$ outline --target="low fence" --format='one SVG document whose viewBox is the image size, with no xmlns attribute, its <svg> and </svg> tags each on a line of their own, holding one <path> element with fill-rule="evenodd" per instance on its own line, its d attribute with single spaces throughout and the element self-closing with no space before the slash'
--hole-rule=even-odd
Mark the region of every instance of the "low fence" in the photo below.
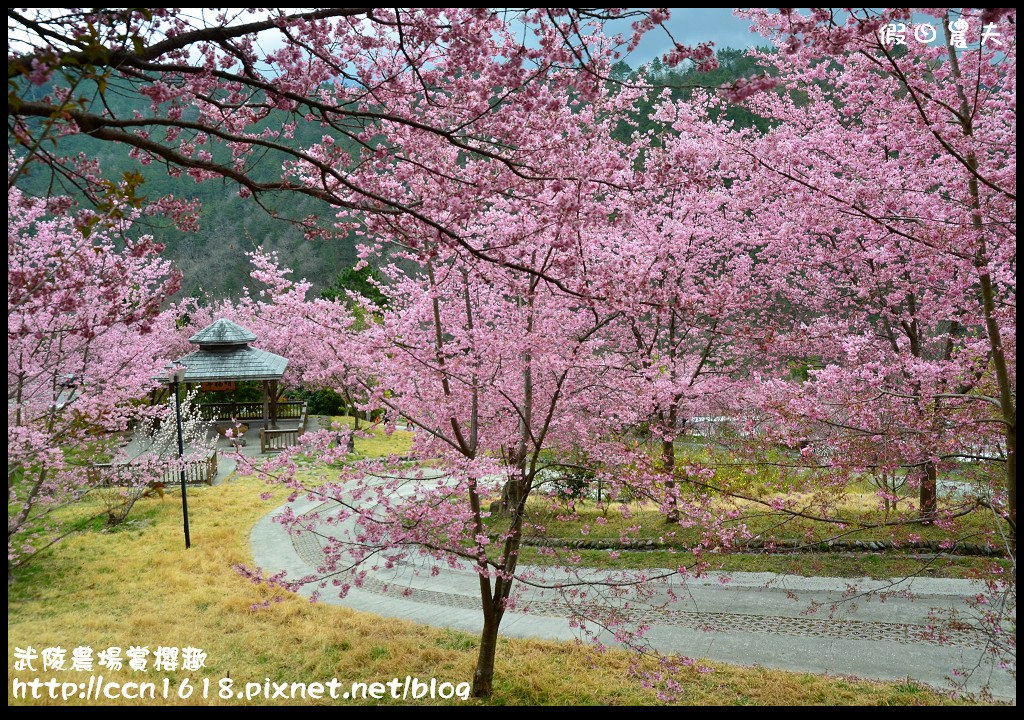
<svg viewBox="0 0 1024 720">
<path fill-rule="evenodd" d="M 261 453 L 278 452 L 288 447 L 298 444 L 300 438 L 307 428 L 308 421 L 307 404 L 303 401 L 300 405 L 298 417 L 299 422 L 297 428 L 279 429 L 261 429 L 260 434 L 260 443 Z"/>
<path fill-rule="evenodd" d="M 263 402 L 226 402 L 224 403 L 203 403 L 199 405 L 202 418 L 206 420 L 228 420 L 232 419 L 245 420 L 263 419 Z M 287 401 L 277 403 L 277 419 L 293 419 L 300 418 L 305 408 L 305 403 L 300 401 Z"/>
<path fill-rule="evenodd" d="M 136 467 L 130 462 L 125 463 L 98 463 L 91 465 L 87 468 L 87 475 L 91 484 L 103 486 L 127 486 L 132 484 L 125 474 L 133 475 Z M 186 483 L 195 485 L 200 484 L 212 485 L 218 471 L 218 456 L 216 448 L 209 457 L 187 462 L 184 467 Z M 161 482 L 167 486 L 180 484 L 181 469 L 177 468 L 165 468 Z"/>
</svg>

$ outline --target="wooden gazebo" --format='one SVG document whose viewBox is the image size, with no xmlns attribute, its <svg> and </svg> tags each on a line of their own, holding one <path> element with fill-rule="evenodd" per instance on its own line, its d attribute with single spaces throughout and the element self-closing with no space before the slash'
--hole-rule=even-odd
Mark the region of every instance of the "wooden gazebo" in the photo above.
<svg viewBox="0 0 1024 720">
<path fill-rule="evenodd" d="M 278 416 L 278 384 L 288 365 L 288 360 L 278 355 L 249 346 L 258 339 L 252 332 L 222 317 L 195 334 L 188 340 L 199 348 L 175 362 L 186 368 L 184 379 L 186 386 L 193 384 L 220 384 L 241 381 L 261 381 L 263 390 L 263 403 L 216 403 L 203 405 L 204 415 L 211 419 L 262 419 L 264 428 L 276 428 Z"/>
</svg>

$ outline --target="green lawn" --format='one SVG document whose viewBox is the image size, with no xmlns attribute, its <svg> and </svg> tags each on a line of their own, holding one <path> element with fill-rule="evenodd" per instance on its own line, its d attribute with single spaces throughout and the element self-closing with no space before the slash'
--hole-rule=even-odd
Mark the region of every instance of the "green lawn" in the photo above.
<svg viewBox="0 0 1024 720">
<path fill-rule="evenodd" d="M 403 430 L 396 430 L 389 436 L 380 425 L 374 425 L 364 420 L 360 420 L 360 434 L 354 440 L 355 454 L 352 458 L 356 460 L 365 458 L 391 455 L 404 456 L 410 452 L 412 443 L 413 433 Z M 349 427 L 354 427 L 354 419 L 350 416 L 331 416 L 331 421 Z M 370 437 L 363 437 L 366 433 Z"/>
<path fill-rule="evenodd" d="M 994 563 L 1006 570 L 1010 568 L 1010 561 L 976 557 L 938 557 L 914 556 L 895 553 L 808 553 L 777 555 L 738 553 L 706 557 L 712 570 L 731 572 L 771 572 L 813 577 L 866 577 L 881 579 L 914 576 L 960 578 L 979 578 L 990 574 Z M 681 566 L 693 567 L 692 554 L 665 550 L 641 551 L 619 551 L 614 555 L 608 550 L 579 550 L 559 551 L 556 556 L 541 553 L 534 547 L 524 547 L 519 555 L 524 563 L 545 565 L 563 563 L 567 555 L 579 555 L 579 565 L 615 569 L 640 568 L 677 568 Z"/>
<path fill-rule="evenodd" d="M 716 569 L 731 571 L 767 571 L 806 575 L 893 577 L 920 574 L 937 577 L 983 577 L 996 564 L 1007 570 L 1010 561 L 992 557 L 942 554 L 934 550 L 905 547 L 908 540 L 941 541 L 951 537 L 971 544 L 999 543 L 991 512 L 983 508 L 954 520 L 948 528 L 912 523 L 884 526 L 890 519 L 874 505 L 873 498 L 865 493 L 850 493 L 831 515 L 846 522 L 843 526 L 780 513 L 758 504 L 720 499 L 721 511 L 739 510 L 739 517 L 725 522 L 726 527 L 745 526 L 754 537 L 766 541 L 783 539 L 810 546 L 835 538 L 846 540 L 884 540 L 904 545 L 898 549 L 875 552 L 763 552 L 759 549 L 733 553 L 705 553 L 702 557 Z M 628 540 L 633 545 L 650 540 L 666 548 L 630 552 L 625 544 L 611 552 L 606 549 L 574 549 L 585 565 L 622 568 L 691 566 L 696 558 L 690 550 L 701 538 L 701 528 L 667 524 L 663 515 L 651 504 L 628 503 L 625 513 L 617 502 L 599 509 L 592 500 L 576 504 L 572 511 L 537 497 L 529 502 L 523 533 L 555 548 L 571 547 L 575 542 Z M 524 547 L 522 558 L 541 563 L 557 562 L 557 558 L 539 554 L 534 548 Z M 507 519 L 497 515 L 486 520 L 492 531 L 501 531 L 507 524 Z"/>
</svg>

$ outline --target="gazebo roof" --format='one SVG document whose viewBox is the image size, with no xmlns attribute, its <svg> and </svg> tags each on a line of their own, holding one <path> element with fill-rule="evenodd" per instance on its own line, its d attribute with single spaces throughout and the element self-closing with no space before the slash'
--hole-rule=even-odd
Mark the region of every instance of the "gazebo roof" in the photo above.
<svg viewBox="0 0 1024 720">
<path fill-rule="evenodd" d="M 269 352 L 245 346 L 241 346 L 228 352 L 212 352 L 201 348 L 179 359 L 177 363 L 186 367 L 184 382 L 201 382 L 239 380 L 275 380 L 280 379 L 288 365 L 288 359 Z"/>
<path fill-rule="evenodd" d="M 250 331 L 224 318 L 220 318 L 188 339 L 190 343 L 202 346 L 207 345 L 244 345 L 256 341 L 256 336 Z"/>
<path fill-rule="evenodd" d="M 186 367 L 184 382 L 194 382 L 262 380 L 279 380 L 288 366 L 288 359 L 272 353 L 251 347 L 247 344 L 258 339 L 252 332 L 222 317 L 191 337 L 189 342 L 200 345 L 198 349 L 175 362 Z"/>
</svg>

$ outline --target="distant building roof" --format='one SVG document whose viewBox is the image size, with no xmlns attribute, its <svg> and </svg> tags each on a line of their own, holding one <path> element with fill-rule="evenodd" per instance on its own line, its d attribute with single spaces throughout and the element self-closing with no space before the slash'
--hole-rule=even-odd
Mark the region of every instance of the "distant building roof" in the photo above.
<svg viewBox="0 0 1024 720">
<path fill-rule="evenodd" d="M 244 345 L 256 341 L 256 336 L 250 331 L 224 318 L 220 318 L 191 337 L 188 342 L 200 345 Z"/>
<path fill-rule="evenodd" d="M 289 360 L 276 354 L 247 346 L 257 339 L 252 332 L 222 317 L 191 337 L 189 342 L 200 345 L 199 349 L 175 361 L 186 368 L 184 381 L 188 383 L 237 380 L 276 380 L 281 378 L 287 367 Z"/>
</svg>

